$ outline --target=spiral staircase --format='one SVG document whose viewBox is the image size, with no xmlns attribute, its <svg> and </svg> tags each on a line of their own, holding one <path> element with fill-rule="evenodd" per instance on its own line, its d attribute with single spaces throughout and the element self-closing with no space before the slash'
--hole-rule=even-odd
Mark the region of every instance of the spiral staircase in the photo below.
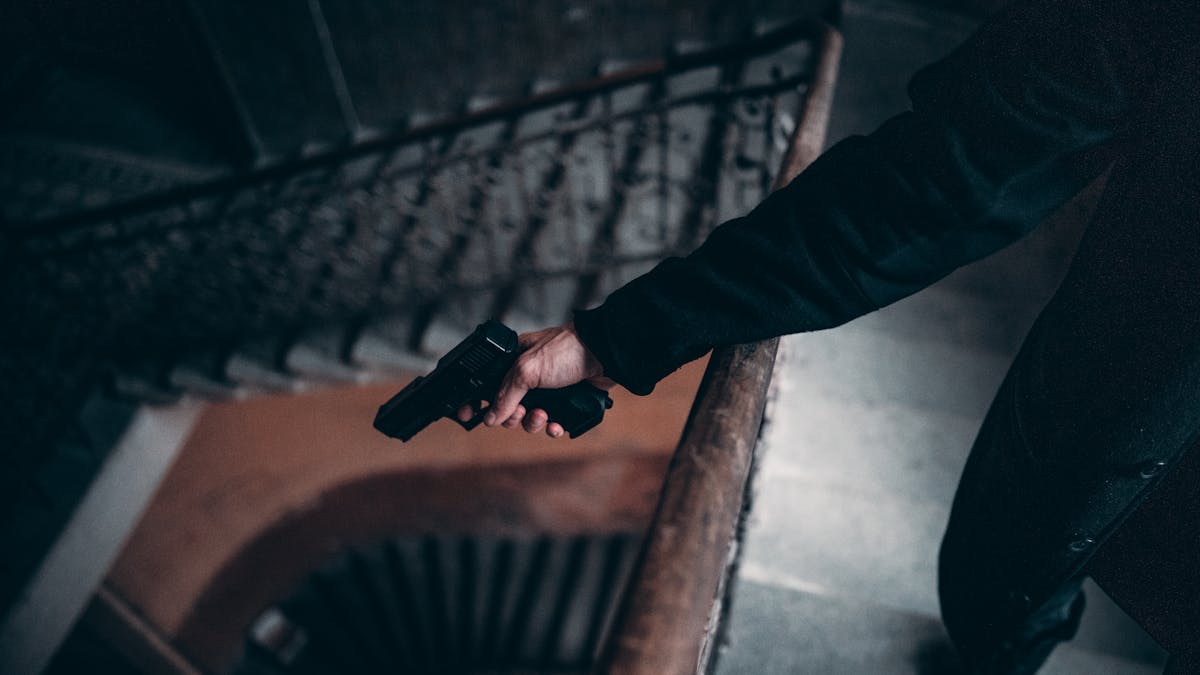
<svg viewBox="0 0 1200 675">
<path fill-rule="evenodd" d="M 134 547 L 167 489 L 150 498 L 177 455 L 176 473 L 210 412 L 271 399 L 319 406 L 350 390 L 366 401 L 423 369 L 483 318 L 497 316 L 518 330 L 560 321 L 668 255 L 686 253 L 717 223 L 749 210 L 770 188 L 780 163 L 793 154 L 814 78 L 829 56 L 826 24 L 794 16 L 831 15 L 826 3 L 756 3 L 735 12 L 720 4 L 667 3 L 651 8 L 621 2 L 415 3 L 396 8 L 312 0 L 306 3 L 179 2 L 133 5 L 125 18 L 72 12 L 63 3 L 31 3 L 14 12 L 11 68 L 2 84 L 22 96 L 5 113 L 0 143 L 4 330 L 0 430 L 8 450 L 2 528 L 14 554 L 5 557 L 0 595 L 6 648 L 38 634 L 24 664 L 44 664 L 77 615 L 92 602 L 72 641 L 87 658 L 94 607 L 121 627 L 150 625 L 129 649 L 94 643 L 95 653 L 145 666 L 137 650 L 179 670 L 261 672 L 421 669 L 575 673 L 595 664 L 652 521 L 656 489 L 636 491 L 640 502 L 555 529 L 534 518 L 510 517 L 489 530 L 451 513 L 429 524 L 373 512 L 354 535 L 295 549 L 272 523 L 263 523 L 238 556 L 274 541 L 278 580 L 228 606 L 255 567 L 241 558 L 219 561 L 194 599 L 198 608 L 172 633 L 132 599 L 131 585 L 102 580 L 128 532 Z M 675 416 L 620 470 L 588 454 L 557 477 L 600 465 L 661 481 L 701 372 L 694 369 L 671 401 L 646 411 L 642 429 L 661 411 Z M 557 463 L 535 453 L 506 469 L 535 496 L 541 484 L 524 473 Z M 110 523 L 87 520 L 105 491 L 116 492 L 125 514 Z M 352 531 L 357 501 L 313 531 Z M 131 468 L 147 445 L 162 444 L 153 466 L 131 481 Z M 87 532 L 106 532 L 105 547 L 71 548 Z M 411 627 L 443 626 L 421 652 Z M 66 577 L 98 593 L 71 594 L 53 580 Z M 513 632 L 528 612 L 545 619 L 540 628 Z M 419 461 L 394 475 L 430 476 Z M 422 597 L 419 611 L 406 601 L 405 586 Z M 589 474 L 571 486 L 608 485 Z M 482 490 L 454 479 L 446 490 Z M 476 441 L 452 441 L 469 457 Z"/>
</svg>

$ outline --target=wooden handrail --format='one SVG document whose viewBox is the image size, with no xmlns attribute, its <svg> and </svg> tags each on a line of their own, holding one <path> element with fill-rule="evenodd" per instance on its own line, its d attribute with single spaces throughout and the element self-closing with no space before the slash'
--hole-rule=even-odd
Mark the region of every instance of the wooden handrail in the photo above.
<svg viewBox="0 0 1200 675">
<path fill-rule="evenodd" d="M 736 532 L 778 345 L 778 338 L 752 344 L 715 348 L 666 478 L 657 510 L 636 568 L 597 667 L 599 673 L 662 675 L 706 672 L 712 641 L 721 618 L 722 597 L 737 548 Z M 842 45 L 841 35 L 831 26 L 824 26 L 819 37 L 815 74 L 773 189 L 784 186 L 818 156 L 824 144 Z"/>
</svg>

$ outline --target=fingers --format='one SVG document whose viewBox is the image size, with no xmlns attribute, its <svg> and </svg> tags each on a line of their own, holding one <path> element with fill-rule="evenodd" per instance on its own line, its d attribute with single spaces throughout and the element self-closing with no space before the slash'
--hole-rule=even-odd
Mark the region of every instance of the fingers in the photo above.
<svg viewBox="0 0 1200 675">
<path fill-rule="evenodd" d="M 585 379 L 608 390 L 616 383 L 604 377 L 602 365 L 585 347 L 575 332 L 572 323 L 561 326 L 518 335 L 521 353 L 513 367 L 506 375 L 484 417 L 484 424 L 488 426 L 502 425 L 506 428 L 522 427 L 532 433 L 545 432 L 554 438 L 565 433 L 561 424 L 549 422 L 545 410 L 521 410 L 520 401 L 532 390 L 538 388 L 553 389 L 568 386 Z"/>
<path fill-rule="evenodd" d="M 525 416 L 523 426 L 528 433 L 538 433 L 544 430 L 547 435 L 552 438 L 557 438 L 563 435 L 564 431 L 563 427 L 557 422 L 549 422 L 547 411 L 540 409 L 534 409 Z"/>
<path fill-rule="evenodd" d="M 505 428 L 514 429 L 520 425 L 527 412 L 523 405 L 518 405 L 514 413 L 506 420 L 502 424 Z"/>
<path fill-rule="evenodd" d="M 523 426 L 528 433 L 537 433 L 542 431 L 546 426 L 548 422 L 548 414 L 543 409 L 535 409 L 526 416 Z"/>
<path fill-rule="evenodd" d="M 505 377 L 495 401 L 490 407 L 484 419 L 484 425 L 491 426 L 505 422 L 514 414 L 523 398 L 536 383 L 530 375 L 526 361 L 519 359 L 516 365 Z"/>
<path fill-rule="evenodd" d="M 548 415 L 544 410 L 536 409 L 535 414 L 529 422 L 525 423 L 528 412 L 524 406 L 519 404 L 513 414 L 500 424 L 507 429 L 516 429 L 524 425 L 527 431 L 534 433 L 545 430 L 546 434 L 552 438 L 557 438 L 563 435 L 565 431 L 558 422 L 548 422 Z M 461 422 L 468 422 L 475 414 L 475 410 L 469 405 L 460 408 L 455 415 Z"/>
</svg>

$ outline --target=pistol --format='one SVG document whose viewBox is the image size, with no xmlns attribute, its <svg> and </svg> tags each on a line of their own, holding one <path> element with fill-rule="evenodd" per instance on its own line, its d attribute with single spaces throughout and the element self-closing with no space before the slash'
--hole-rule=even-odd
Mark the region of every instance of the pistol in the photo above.
<svg viewBox="0 0 1200 675">
<path fill-rule="evenodd" d="M 427 426 L 443 417 L 450 418 L 468 430 L 475 428 L 487 412 L 482 407 L 484 400 L 492 404 L 504 377 L 519 355 L 517 334 L 498 320 L 493 319 L 480 324 L 474 332 L 439 360 L 435 369 L 427 375 L 418 377 L 380 407 L 374 421 L 374 428 L 389 436 L 406 442 Z M 584 381 L 564 388 L 531 390 L 521 401 L 528 411 L 540 407 L 574 439 L 602 422 L 605 411 L 613 405 L 608 393 Z M 457 419 L 456 411 L 469 404 L 476 413 L 468 422 Z"/>
</svg>

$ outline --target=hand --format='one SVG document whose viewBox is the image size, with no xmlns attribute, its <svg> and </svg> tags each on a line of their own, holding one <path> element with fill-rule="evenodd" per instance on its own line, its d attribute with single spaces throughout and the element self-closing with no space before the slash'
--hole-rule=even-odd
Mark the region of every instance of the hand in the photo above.
<svg viewBox="0 0 1200 675">
<path fill-rule="evenodd" d="M 548 419 L 547 411 L 540 409 L 527 410 L 519 403 L 529 390 L 539 388 L 554 389 L 568 386 L 585 380 L 597 387 L 607 390 L 615 386 L 615 382 L 604 376 L 601 364 L 579 339 L 572 322 L 563 325 L 520 335 L 518 341 L 522 351 L 503 381 L 495 399 L 490 404 L 483 423 L 488 426 L 501 425 L 509 429 L 522 425 L 528 433 L 538 433 L 544 429 L 549 436 L 556 438 L 562 435 L 564 431 L 561 425 Z M 458 411 L 458 419 L 468 421 L 475 414 L 468 405 Z"/>
</svg>

